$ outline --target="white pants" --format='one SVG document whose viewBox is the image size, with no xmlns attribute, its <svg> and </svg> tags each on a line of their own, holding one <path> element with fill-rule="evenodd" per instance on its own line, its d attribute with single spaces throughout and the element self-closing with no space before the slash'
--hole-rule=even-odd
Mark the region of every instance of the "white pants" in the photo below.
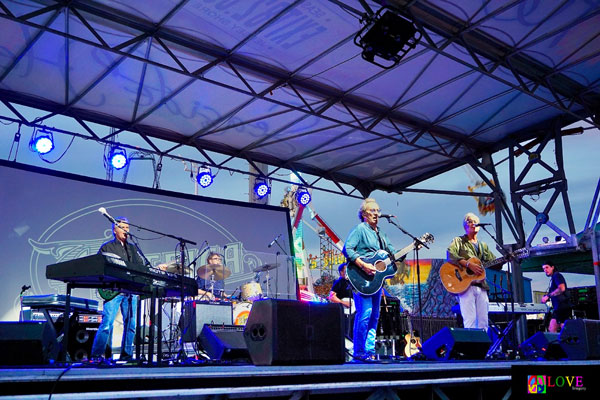
<svg viewBox="0 0 600 400">
<path fill-rule="evenodd" d="M 458 295 L 461 313 L 463 320 L 464 328 L 471 328 L 488 329 L 488 307 L 489 301 L 487 291 L 478 286 L 470 286 L 466 291 Z"/>
</svg>

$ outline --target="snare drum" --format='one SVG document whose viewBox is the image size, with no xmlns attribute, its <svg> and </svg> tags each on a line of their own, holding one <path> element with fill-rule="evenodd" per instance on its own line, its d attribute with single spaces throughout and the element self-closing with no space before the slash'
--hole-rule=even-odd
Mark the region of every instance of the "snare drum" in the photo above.
<svg viewBox="0 0 600 400">
<path fill-rule="evenodd" d="M 255 282 L 250 282 L 241 286 L 241 299 L 245 301 L 252 301 L 259 300 L 262 296 L 262 290 L 259 283 Z"/>
<path fill-rule="evenodd" d="M 250 312 L 252 306 L 252 302 L 241 302 L 234 305 L 233 310 L 233 321 L 234 325 L 246 325 Z"/>
</svg>

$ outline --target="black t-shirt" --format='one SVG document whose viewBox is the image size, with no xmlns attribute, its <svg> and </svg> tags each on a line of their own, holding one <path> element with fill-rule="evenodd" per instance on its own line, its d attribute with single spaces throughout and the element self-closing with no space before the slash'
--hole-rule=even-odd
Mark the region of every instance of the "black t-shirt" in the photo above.
<svg viewBox="0 0 600 400">
<path fill-rule="evenodd" d="M 550 297 L 554 311 L 560 308 L 570 307 L 569 301 L 565 293 L 560 294 L 562 295 Z M 565 290 L 566 288 L 566 282 L 562 274 L 556 272 L 552 274 L 549 290 L 549 293 L 551 293 L 558 288 L 560 284 L 565 284 Z"/>
<path fill-rule="evenodd" d="M 333 283 L 331 291 L 334 292 L 339 299 L 352 298 L 352 292 L 350 282 L 346 279 L 340 277 Z"/>
</svg>

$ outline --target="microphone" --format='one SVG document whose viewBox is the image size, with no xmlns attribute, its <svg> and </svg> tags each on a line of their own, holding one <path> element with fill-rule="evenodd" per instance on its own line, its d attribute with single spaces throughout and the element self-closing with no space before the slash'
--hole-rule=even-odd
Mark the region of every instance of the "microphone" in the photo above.
<svg viewBox="0 0 600 400">
<path fill-rule="evenodd" d="M 474 225 L 477 227 L 481 227 L 490 226 L 493 224 L 489 223 L 479 223 Z"/>
<path fill-rule="evenodd" d="M 114 224 L 117 224 L 117 221 L 109 214 L 108 213 L 104 207 L 101 207 L 97 210 L 110 221 Z"/>
<path fill-rule="evenodd" d="M 391 219 L 389 218 L 393 218 L 397 217 L 395 215 L 385 214 L 380 214 L 379 217 L 382 218 Z"/>
<path fill-rule="evenodd" d="M 29 285 L 23 285 L 21 289 L 21 294 L 22 294 L 31 288 L 31 286 Z"/>
<path fill-rule="evenodd" d="M 281 233 L 275 237 L 268 246 L 268 248 L 272 247 L 282 235 Z"/>
</svg>

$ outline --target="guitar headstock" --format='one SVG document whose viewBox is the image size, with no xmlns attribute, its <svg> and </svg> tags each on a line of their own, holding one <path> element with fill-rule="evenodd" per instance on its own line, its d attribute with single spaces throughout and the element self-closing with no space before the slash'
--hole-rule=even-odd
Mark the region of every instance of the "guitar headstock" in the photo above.
<svg viewBox="0 0 600 400">
<path fill-rule="evenodd" d="M 430 233 L 425 233 L 419 238 L 418 238 L 422 243 L 429 244 L 434 242 L 434 236 Z M 418 244 L 418 248 L 424 247 L 420 244 Z"/>
</svg>

